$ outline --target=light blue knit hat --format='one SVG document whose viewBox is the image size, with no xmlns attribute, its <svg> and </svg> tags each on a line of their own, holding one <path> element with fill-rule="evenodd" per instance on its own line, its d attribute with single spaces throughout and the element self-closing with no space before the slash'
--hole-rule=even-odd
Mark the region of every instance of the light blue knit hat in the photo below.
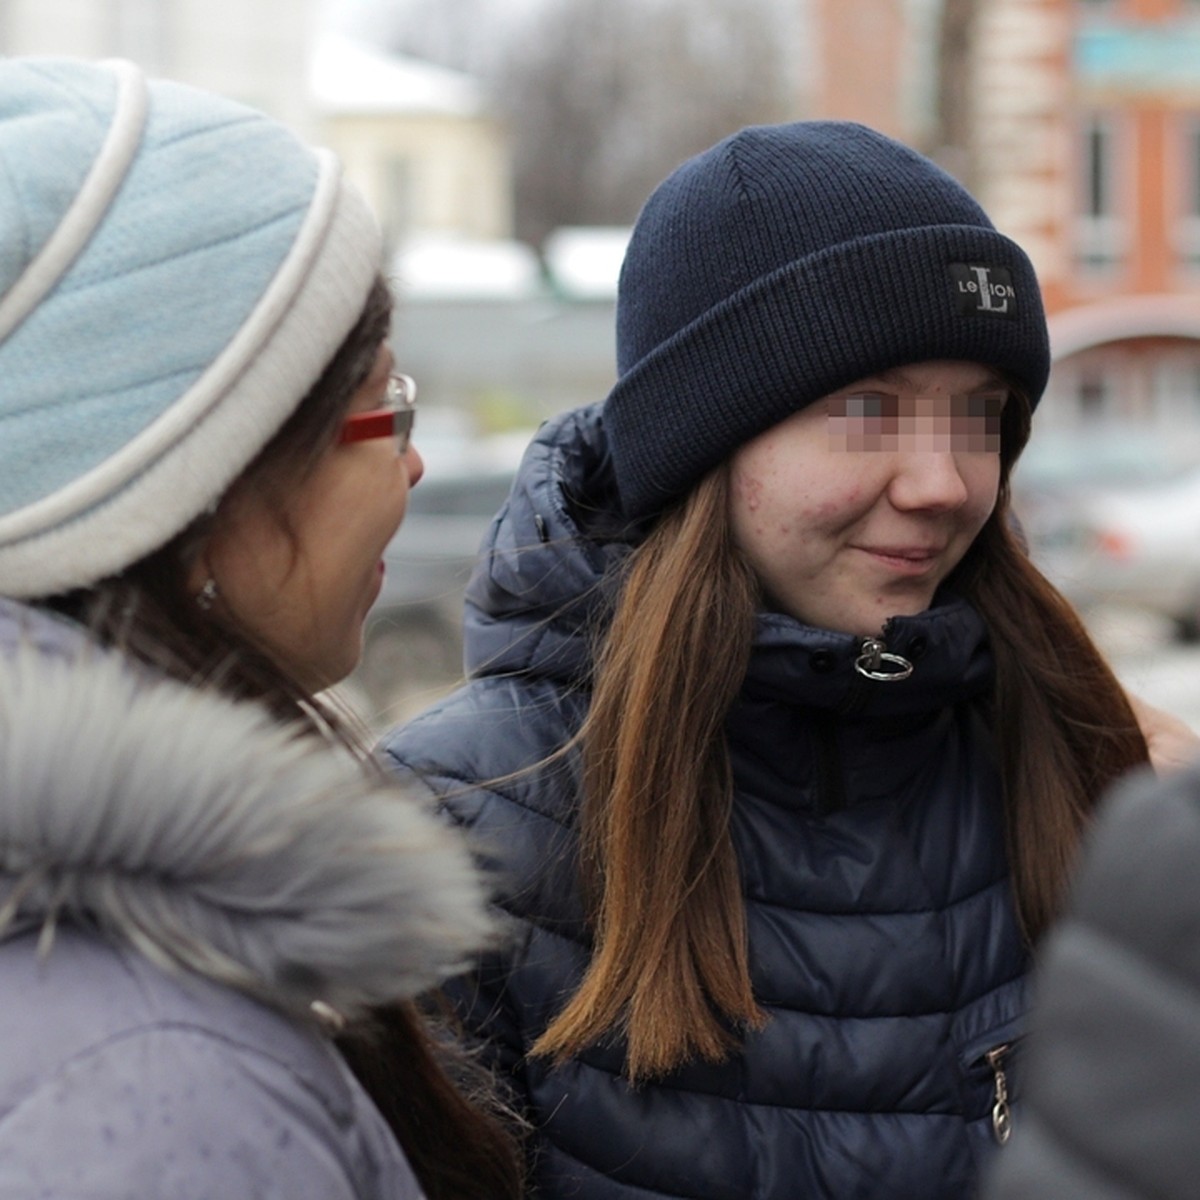
<svg viewBox="0 0 1200 1200">
<path fill-rule="evenodd" d="M 0 595 L 34 598 L 89 584 L 138 560 L 176 534 L 216 500 L 293 412 L 357 320 L 380 266 L 379 226 L 330 153 L 308 148 L 288 130 L 251 109 L 183 85 L 147 80 L 133 64 L 0 58 Z"/>
</svg>

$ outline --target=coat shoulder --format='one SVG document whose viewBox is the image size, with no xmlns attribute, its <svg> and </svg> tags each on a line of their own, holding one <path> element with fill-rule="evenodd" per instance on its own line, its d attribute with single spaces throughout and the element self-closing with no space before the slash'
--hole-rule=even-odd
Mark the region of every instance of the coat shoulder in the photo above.
<svg viewBox="0 0 1200 1200">
<path fill-rule="evenodd" d="M 578 781 L 578 755 L 567 746 L 586 712 L 586 699 L 553 683 L 516 676 L 495 676 L 472 680 L 414 719 L 389 731 L 380 741 L 380 750 L 387 767 L 402 780 L 420 783 L 465 822 L 480 807 L 492 803 L 523 808 L 555 824 L 572 824 Z"/>
<path fill-rule="evenodd" d="M 1195 768 L 1158 783 L 1145 773 L 1119 787 L 1102 811 L 1074 887 L 1069 912 L 1049 938 L 1037 977 L 1024 1126 L 998 1168 L 988 1200 L 1132 1194 L 1182 1198 L 1193 1194 L 1200 1167 L 1200 1146 L 1193 1132 L 1200 1121 L 1200 808 L 1200 771 Z"/>
<path fill-rule="evenodd" d="M 419 1194 L 407 1164 L 327 1040 L 313 1028 L 209 979 L 164 968 L 80 930 L 61 930 L 48 953 L 39 956 L 33 935 L 15 937 L 0 946 L 0 991 L 12 1035 L 0 1081 L 0 1179 L 27 1194 L 170 1195 L 260 1194 L 267 1183 L 291 1196 L 347 1198 L 371 1194 L 369 1176 L 392 1177 L 397 1183 L 380 1194 L 405 1199 Z"/>
</svg>

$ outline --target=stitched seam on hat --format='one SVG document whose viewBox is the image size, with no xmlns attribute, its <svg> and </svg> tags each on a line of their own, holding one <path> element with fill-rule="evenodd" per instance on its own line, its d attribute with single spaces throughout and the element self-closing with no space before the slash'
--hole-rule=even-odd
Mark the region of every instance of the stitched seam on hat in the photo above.
<svg viewBox="0 0 1200 1200">
<path fill-rule="evenodd" d="M 305 218 L 262 295 L 235 334 L 197 382 L 188 391 L 114 455 L 66 487 L 25 508 L 0 517 L 0 539 L 11 542 L 25 540 L 79 516 L 84 510 L 111 497 L 144 469 L 151 455 L 160 458 L 180 443 L 196 424 L 206 419 L 220 398 L 245 370 L 248 361 L 285 318 L 295 302 L 299 275 L 306 278 L 320 257 L 338 217 L 343 187 L 339 163 L 329 151 L 316 151 L 317 177 Z"/>
<path fill-rule="evenodd" d="M 114 118 L 104 142 L 74 200 L 50 236 L 0 301 L 0 345 L 19 326 L 69 269 L 91 239 L 127 175 L 145 132 L 149 101 L 144 77 L 132 64 L 122 63 L 117 71 L 117 98 Z"/>
<path fill-rule="evenodd" d="M 79 88 L 72 80 L 64 81 L 57 71 L 48 65 L 43 65 L 33 61 L 26 64 L 30 73 L 37 76 L 45 82 L 70 95 L 76 106 L 92 116 L 102 128 L 107 128 L 110 119 L 111 109 L 106 106 L 98 106 L 84 89 Z"/>
<path fill-rule="evenodd" d="M 6 158 L 0 155 L 0 174 L 7 183 L 11 191 L 16 195 L 20 190 L 18 177 L 12 173 L 8 166 Z M 25 235 L 21 248 L 23 258 L 29 255 L 31 248 L 29 240 L 29 230 L 27 225 L 23 224 L 23 231 Z M 12 238 L 11 226 L 4 229 L 4 236 L 7 241 Z M 3 344 L 4 337 L 0 335 L 0 344 Z"/>
<path fill-rule="evenodd" d="M 748 200 L 751 196 L 751 191 L 746 180 L 746 176 L 739 152 L 742 144 L 740 139 L 731 142 L 729 148 L 729 158 L 739 200 Z"/>
<path fill-rule="evenodd" d="M 242 125 L 258 123 L 260 119 L 253 112 L 244 115 L 240 114 L 220 123 L 213 123 L 198 127 L 181 130 L 175 134 L 155 141 L 156 149 L 177 146 L 191 139 L 224 132 Z"/>
<path fill-rule="evenodd" d="M 67 392 L 50 399 L 46 404 L 38 397 L 31 397 L 28 403 L 19 407 L 13 404 L 3 415 L 2 421 L 7 422 L 28 414 L 44 411 L 52 407 L 78 413 L 83 402 L 78 395 Z M 164 373 L 131 382 L 133 387 L 148 387 L 174 378 L 185 379 L 198 374 L 207 364 L 201 360 Z M 127 391 L 131 383 L 124 383 L 118 387 L 103 391 L 89 389 L 86 403 L 94 400 L 102 403 L 107 396 L 118 395 Z"/>
<path fill-rule="evenodd" d="M 68 280 L 64 280 L 59 290 L 61 295 L 80 295 L 95 287 L 101 287 L 119 280 L 127 280 L 161 267 L 166 263 L 186 263 L 188 259 L 220 247 L 232 244 L 246 237 L 288 220 L 304 210 L 303 206 L 294 206 L 288 210 L 268 217 L 254 225 L 240 229 L 235 232 L 200 245 L 191 246 L 174 254 L 121 271 L 117 271 L 107 274 L 101 279 L 79 281 L 73 284 Z"/>
</svg>

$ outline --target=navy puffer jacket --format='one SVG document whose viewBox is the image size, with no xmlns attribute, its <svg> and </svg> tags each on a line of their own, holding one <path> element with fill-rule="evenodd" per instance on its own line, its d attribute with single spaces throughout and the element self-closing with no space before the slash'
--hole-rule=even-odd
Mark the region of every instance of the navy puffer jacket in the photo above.
<svg viewBox="0 0 1200 1200">
<path fill-rule="evenodd" d="M 992 1115 L 998 1082 L 989 1053 L 1014 1092 L 1012 1046 L 1024 1023 L 1027 959 L 1010 897 L 998 779 L 986 709 L 993 668 L 982 621 L 967 603 L 947 595 L 921 616 L 894 619 L 888 627 L 889 649 L 916 663 L 904 682 L 870 682 L 855 671 L 856 638 L 809 628 L 778 614 L 760 615 L 749 675 L 726 725 L 736 783 L 732 831 L 743 879 L 754 990 L 771 1021 L 724 1064 L 692 1064 L 659 1081 L 634 1088 L 622 1077 L 622 1045 L 599 1044 L 558 1070 L 525 1055 L 582 977 L 590 947 L 575 871 L 579 762 L 568 755 L 539 770 L 519 773 L 565 743 L 585 713 L 591 632 L 608 608 L 604 573 L 629 547 L 586 535 L 580 515 L 605 509 L 609 487 L 600 409 L 591 407 L 547 423 L 532 444 L 507 506 L 494 522 L 467 598 L 469 683 L 384 742 L 395 769 L 423 779 L 473 831 L 505 881 L 502 903 L 519 926 L 516 948 L 454 989 L 469 1026 L 489 1039 L 537 1128 L 536 1183 L 540 1197 L 582 1200 L 688 1197 L 707 1200 L 934 1200 L 972 1196 L 981 1166 L 998 1145 Z"/>
</svg>

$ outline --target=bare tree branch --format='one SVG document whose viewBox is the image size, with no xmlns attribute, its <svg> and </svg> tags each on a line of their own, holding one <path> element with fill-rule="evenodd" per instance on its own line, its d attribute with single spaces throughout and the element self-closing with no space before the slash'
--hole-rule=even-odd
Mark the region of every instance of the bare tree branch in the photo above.
<svg viewBox="0 0 1200 1200">
<path fill-rule="evenodd" d="M 514 141 L 518 236 L 536 245 L 562 224 L 625 224 L 631 222 L 650 189 L 679 162 L 744 125 L 795 117 L 795 90 L 776 0 L 545 0 L 503 38 L 493 32 L 486 54 L 470 50 L 468 26 L 484 27 L 483 0 L 441 1 L 417 11 L 441 11 L 440 24 L 408 20 L 405 45 L 428 54 L 439 45 L 445 62 L 447 42 L 456 45 L 460 66 L 492 56 L 481 69 L 491 83 L 498 106 L 509 119 Z"/>
</svg>

